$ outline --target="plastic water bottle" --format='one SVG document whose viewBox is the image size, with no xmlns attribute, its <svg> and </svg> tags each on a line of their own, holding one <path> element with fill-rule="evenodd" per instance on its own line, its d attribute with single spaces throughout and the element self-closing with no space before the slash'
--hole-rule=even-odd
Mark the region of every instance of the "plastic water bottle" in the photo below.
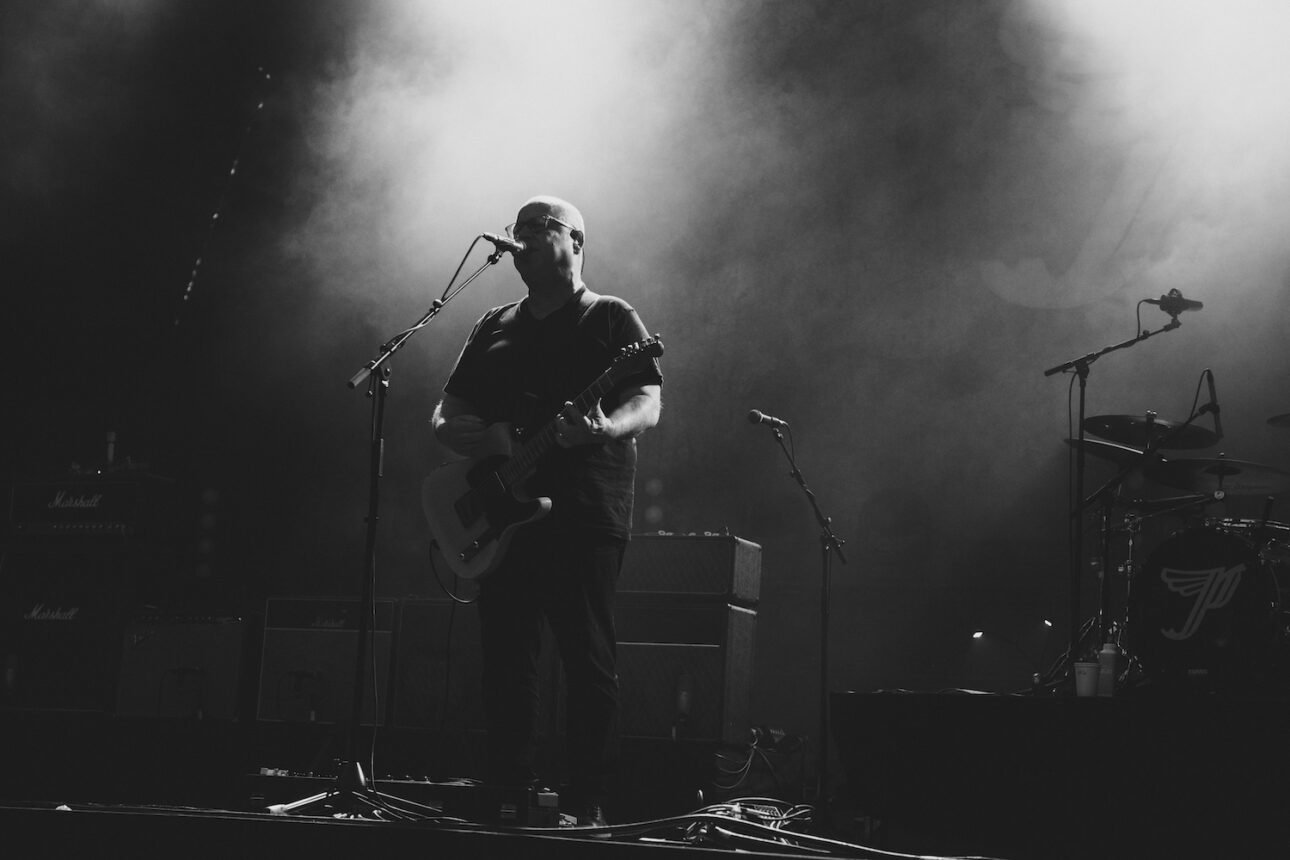
<svg viewBox="0 0 1290 860">
<path fill-rule="evenodd" d="M 1098 655 L 1098 661 L 1099 665 L 1097 691 L 1097 696 L 1114 696 L 1116 680 L 1121 652 L 1118 646 L 1111 642 L 1106 642 Z"/>
</svg>

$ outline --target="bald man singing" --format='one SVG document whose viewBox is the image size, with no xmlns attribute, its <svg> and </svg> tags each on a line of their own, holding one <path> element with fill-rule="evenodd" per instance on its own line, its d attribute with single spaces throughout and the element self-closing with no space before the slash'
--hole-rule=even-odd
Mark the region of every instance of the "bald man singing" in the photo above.
<svg viewBox="0 0 1290 860">
<path fill-rule="evenodd" d="M 613 595 L 631 528 L 636 462 L 636 437 L 659 421 L 662 376 L 656 359 L 645 363 L 583 412 L 572 402 L 612 364 L 622 349 L 649 337 L 635 310 L 623 300 L 591 291 L 582 279 L 587 234 L 583 216 L 573 204 L 553 196 L 537 196 L 524 203 L 508 233 L 523 245 L 513 262 L 528 291 L 524 299 L 489 310 L 475 325 L 449 378 L 431 423 L 439 443 L 470 459 L 503 452 L 514 428 L 536 430 L 554 419 L 558 446 L 539 461 L 526 487 L 529 495 L 551 498 L 550 514 L 518 530 L 498 565 L 480 579 L 478 607 L 481 625 L 483 698 L 488 736 L 488 783 L 527 787 L 538 782 L 534 767 L 541 701 L 538 671 L 543 619 L 550 625 L 562 660 L 567 691 L 567 741 L 569 784 L 560 805 L 582 825 L 603 825 L 607 777 L 615 758 L 618 699 Z"/>
</svg>

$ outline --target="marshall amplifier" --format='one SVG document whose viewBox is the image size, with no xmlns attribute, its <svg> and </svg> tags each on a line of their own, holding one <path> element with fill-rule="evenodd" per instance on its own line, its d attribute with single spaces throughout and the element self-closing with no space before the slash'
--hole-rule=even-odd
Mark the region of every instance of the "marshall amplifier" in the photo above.
<svg viewBox="0 0 1290 860">
<path fill-rule="evenodd" d="M 174 513 L 173 480 L 152 475 L 116 475 L 112 476 L 77 476 L 64 479 L 15 483 L 11 488 L 9 527 L 13 536 L 68 537 L 73 538 L 148 535 L 163 534 Z"/>
<path fill-rule="evenodd" d="M 360 600 L 321 598 L 270 598 L 266 605 L 257 715 L 263 721 L 335 723 L 348 721 L 352 715 L 354 678 L 361 607 Z M 375 600 L 374 604 L 375 620 L 368 623 L 373 637 L 366 650 L 365 675 L 361 720 L 364 725 L 386 724 L 395 604 L 392 600 Z"/>
<path fill-rule="evenodd" d="M 122 611 L 130 590 L 131 558 L 124 552 L 89 551 L 84 546 L 67 549 L 11 550 L 0 556 L 0 657 L 3 661 L 3 683 L 0 687 L 0 707 L 43 710 L 106 711 L 111 705 L 117 667 L 113 652 L 119 656 Z"/>
</svg>

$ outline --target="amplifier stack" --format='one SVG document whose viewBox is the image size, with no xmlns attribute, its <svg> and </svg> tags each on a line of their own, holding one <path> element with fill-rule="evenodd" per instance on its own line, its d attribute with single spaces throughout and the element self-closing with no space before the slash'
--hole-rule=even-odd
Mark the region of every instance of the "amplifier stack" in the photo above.
<svg viewBox="0 0 1290 860">
<path fill-rule="evenodd" d="M 0 707 L 77 711 L 112 710 L 126 620 L 136 606 L 146 605 L 162 582 L 174 578 L 177 505 L 173 481 L 153 475 L 126 472 L 109 476 L 82 475 L 53 480 L 16 483 L 11 486 L 7 538 L 0 561 L 0 653 L 3 657 L 4 681 L 0 689 Z"/>
<path fill-rule="evenodd" d="M 4 659 L 0 709 L 104 712 L 130 718 L 255 720 L 285 723 L 342 723 L 351 714 L 360 603 L 347 597 L 269 597 L 262 615 L 162 615 L 149 597 L 158 579 L 175 576 L 175 558 L 164 542 L 166 508 L 174 509 L 170 483 L 146 477 L 137 479 L 79 479 L 14 485 L 11 495 L 8 545 L 0 559 L 0 658 Z M 617 611 L 622 736 L 731 741 L 746 737 L 751 693 L 753 648 L 760 583 L 760 546 L 729 535 L 637 535 L 628 548 L 619 583 Z M 362 705 L 362 724 L 445 731 L 482 731 L 476 610 L 438 599 L 375 600 Z M 564 719 L 560 662 L 548 631 L 541 666 L 544 736 L 559 734 Z"/>
</svg>

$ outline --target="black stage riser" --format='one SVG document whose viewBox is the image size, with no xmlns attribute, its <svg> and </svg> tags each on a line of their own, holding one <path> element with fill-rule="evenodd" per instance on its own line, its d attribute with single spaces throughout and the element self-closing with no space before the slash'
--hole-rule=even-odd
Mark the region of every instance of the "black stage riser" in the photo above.
<svg viewBox="0 0 1290 860">
<path fill-rule="evenodd" d="M 847 777 L 846 795 L 856 812 L 884 822 L 898 850 L 931 853 L 982 853 L 1021 858 L 1092 858 L 1285 856 L 1284 822 L 1290 803 L 1290 702 L 1285 700 L 1203 696 L 1155 696 L 1090 698 L 898 693 L 835 693 L 831 698 L 832 733 Z"/>
</svg>

